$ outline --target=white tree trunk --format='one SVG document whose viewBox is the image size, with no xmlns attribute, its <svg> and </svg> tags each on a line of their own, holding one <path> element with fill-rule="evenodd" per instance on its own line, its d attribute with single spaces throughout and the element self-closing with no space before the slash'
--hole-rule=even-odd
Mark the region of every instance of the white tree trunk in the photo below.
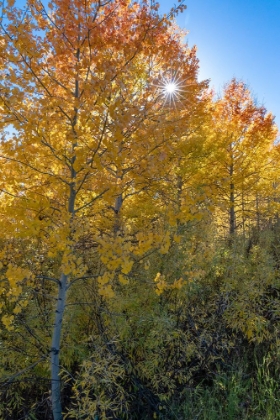
<svg viewBox="0 0 280 420">
<path fill-rule="evenodd" d="M 63 315 L 65 307 L 68 281 L 68 276 L 62 273 L 60 280 L 57 302 L 55 316 L 55 322 L 53 330 L 52 342 L 51 349 L 51 390 L 52 406 L 53 416 L 54 420 L 62 420 L 61 389 L 61 382 L 59 374 L 60 370 L 59 361 L 60 346 L 62 325 Z"/>
</svg>

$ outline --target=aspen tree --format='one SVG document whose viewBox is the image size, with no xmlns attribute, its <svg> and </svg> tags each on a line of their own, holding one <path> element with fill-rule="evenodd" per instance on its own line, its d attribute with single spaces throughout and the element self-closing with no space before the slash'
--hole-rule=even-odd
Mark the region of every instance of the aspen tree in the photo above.
<svg viewBox="0 0 280 420">
<path fill-rule="evenodd" d="M 1 125 L 3 129 L 0 157 L 1 165 L 1 215 L 4 226 L 1 233 L 4 242 L 17 237 L 35 248 L 37 242 L 43 242 L 47 257 L 56 263 L 53 275 L 49 277 L 48 270 L 38 272 L 34 263 L 10 263 L 2 275 L 1 289 L 20 311 L 19 298 L 25 285 L 39 287 L 41 279 L 52 282 L 58 288 L 50 353 L 52 391 L 51 396 L 54 420 L 62 419 L 60 368 L 61 337 L 68 290 L 72 284 L 92 276 L 98 282 L 100 294 L 109 298 L 113 293 L 113 280 L 125 281 L 133 265 L 133 258 L 154 247 L 163 247 L 168 250 L 165 236 L 159 233 L 139 232 L 141 222 L 134 233 L 138 231 L 133 245 L 127 232 L 133 233 L 133 224 L 128 228 L 130 206 L 141 202 L 145 213 L 149 195 L 143 201 L 143 196 L 148 189 L 153 190 L 168 168 L 172 146 L 185 130 L 176 108 L 171 108 L 167 102 L 165 84 L 176 78 L 184 83 L 180 98 L 183 107 L 194 108 L 205 86 L 196 79 L 198 65 L 194 50 L 190 51 L 181 41 L 181 37 L 170 16 L 162 18 L 157 14 L 158 4 L 150 7 L 147 2 L 133 3 L 127 0 L 98 1 L 68 0 L 55 0 L 47 6 L 38 0 L 28 0 L 21 10 L 11 1 L 2 6 L 1 33 L 1 66 L 0 103 Z M 101 264 L 94 274 L 90 270 L 78 245 L 88 233 L 98 250 Z M 2 319 L 7 328 L 13 328 L 13 317 Z M 2 258 L 7 257 L 8 247 L 1 250 Z M 179 5 L 172 15 L 184 7 Z"/>
</svg>

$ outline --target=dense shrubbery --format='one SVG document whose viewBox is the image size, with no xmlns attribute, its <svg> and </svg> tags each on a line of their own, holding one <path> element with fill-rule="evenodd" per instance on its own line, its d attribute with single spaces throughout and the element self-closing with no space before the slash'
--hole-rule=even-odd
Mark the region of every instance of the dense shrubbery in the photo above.
<svg viewBox="0 0 280 420">
<path fill-rule="evenodd" d="M 279 344 L 280 288 L 278 269 L 278 229 L 254 233 L 254 243 L 237 235 L 230 247 L 222 241 L 210 240 L 211 232 L 206 236 L 204 224 L 203 232 L 196 226 L 189 227 L 179 245 L 175 241 L 168 255 L 153 253 L 145 264 L 134 265 L 129 284 L 124 286 L 117 285 L 114 299 L 106 300 L 97 294 L 95 281 L 73 287 L 65 320 L 62 366 L 64 412 L 67 418 L 164 419 L 277 419 L 279 411 L 279 388 L 277 384 L 280 366 Z M 33 363 L 39 350 L 46 353 L 48 344 L 48 326 L 46 319 L 52 301 L 38 293 L 33 295 L 32 304 L 18 316 L 17 329 L 1 336 L 2 375 L 8 375 L 24 368 L 29 360 Z M 41 360 L 36 367 L 2 385 L 1 414 L 3 419 L 35 418 L 40 419 L 51 419 L 46 360 Z M 157 283 L 152 280 L 158 272 L 165 278 L 165 287 L 157 294 Z M 174 282 L 182 272 L 182 283 L 174 288 Z"/>
</svg>

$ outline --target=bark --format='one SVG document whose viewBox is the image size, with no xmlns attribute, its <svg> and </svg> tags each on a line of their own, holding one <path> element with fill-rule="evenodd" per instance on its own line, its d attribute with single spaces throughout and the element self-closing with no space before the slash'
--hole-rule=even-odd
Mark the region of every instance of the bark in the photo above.
<svg viewBox="0 0 280 420">
<path fill-rule="evenodd" d="M 59 285 L 58 295 L 55 314 L 55 321 L 53 331 L 51 350 L 51 393 L 53 417 L 54 420 L 62 420 L 63 418 L 62 414 L 61 393 L 61 382 L 59 374 L 60 370 L 59 359 L 61 335 L 63 318 L 64 311 L 66 303 L 66 298 L 69 281 L 69 276 L 62 273 L 60 278 Z M 73 224 L 75 201 L 76 196 L 75 189 L 75 183 L 73 182 L 70 186 L 69 203 L 68 210 L 71 215 L 71 221 Z M 75 179 L 76 173 L 72 167 L 72 179 Z"/>
<path fill-rule="evenodd" d="M 122 206 L 123 200 L 122 194 L 120 194 L 116 197 L 115 201 L 114 210 L 115 215 L 114 222 L 114 233 L 115 235 L 120 231 L 121 227 L 120 211 Z"/>
<path fill-rule="evenodd" d="M 241 206 L 242 204 L 242 229 L 243 235 L 245 238 L 245 224 L 246 220 L 245 215 L 245 200 L 244 187 L 244 183 L 242 179 L 242 193 L 241 197 L 242 201 Z"/>
<path fill-rule="evenodd" d="M 260 219 L 259 204 L 259 197 L 257 193 L 256 198 L 256 217 L 257 227 L 257 231 L 260 232 Z"/>
<path fill-rule="evenodd" d="M 51 393 L 53 417 L 54 420 L 62 420 L 61 387 L 59 357 L 63 316 L 66 303 L 66 298 L 69 280 L 69 276 L 62 273 L 60 280 L 55 316 L 55 322 L 53 330 L 51 353 Z M 68 211 L 71 216 L 70 229 L 70 233 L 74 223 L 75 211 L 76 189 L 76 172 L 74 168 L 76 157 L 75 151 L 78 144 L 76 130 L 75 128 L 78 120 L 78 108 L 74 107 L 74 114 L 72 122 L 72 131 L 76 141 L 72 146 L 72 152 L 73 156 L 71 160 L 71 182 L 69 186 Z M 76 75 L 74 96 L 77 100 L 79 97 L 79 85 L 78 74 Z M 78 64 L 80 57 L 80 50 L 78 49 L 76 54 L 77 62 Z M 73 252 L 73 249 L 69 249 L 70 252 Z"/>
<path fill-rule="evenodd" d="M 53 416 L 54 420 L 62 420 L 61 391 L 61 382 L 59 374 L 60 370 L 59 361 L 61 334 L 63 315 L 65 307 L 68 281 L 68 276 L 62 273 L 60 280 L 56 309 L 55 316 L 55 322 L 53 332 L 51 350 L 51 390 L 52 406 Z"/>
<path fill-rule="evenodd" d="M 232 180 L 233 172 L 233 165 L 231 165 L 230 168 L 230 176 L 231 180 L 230 185 L 230 210 L 229 214 L 230 218 L 229 223 L 229 231 L 231 237 L 235 232 L 235 225 L 236 227 L 235 220 L 235 199 L 234 188 L 234 184 Z"/>
<path fill-rule="evenodd" d="M 235 231 L 235 214 L 234 199 L 234 194 L 233 190 L 234 186 L 232 183 L 230 186 L 231 190 L 230 195 L 230 231 L 230 235 L 233 235 Z"/>
</svg>

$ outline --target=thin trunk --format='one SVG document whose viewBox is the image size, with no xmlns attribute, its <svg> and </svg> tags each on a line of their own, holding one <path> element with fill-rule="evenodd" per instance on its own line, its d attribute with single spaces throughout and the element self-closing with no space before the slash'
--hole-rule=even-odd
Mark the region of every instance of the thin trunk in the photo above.
<svg viewBox="0 0 280 420">
<path fill-rule="evenodd" d="M 241 196 L 242 201 L 241 206 L 242 204 L 242 227 L 243 235 L 245 238 L 245 219 L 246 221 L 245 214 L 245 206 L 244 189 L 244 179 L 242 179 L 242 198 Z"/>
<path fill-rule="evenodd" d="M 60 280 L 57 302 L 56 309 L 55 318 L 55 322 L 53 332 L 51 350 L 51 390 L 52 406 L 53 416 L 54 420 L 62 420 L 61 391 L 61 382 L 59 374 L 60 370 L 59 361 L 61 334 L 63 315 L 65 307 L 68 281 L 68 276 L 62 273 Z"/>
<path fill-rule="evenodd" d="M 60 372 L 59 358 L 63 316 L 66 303 L 66 298 L 69 281 L 69 276 L 63 273 L 62 273 L 60 278 L 57 302 L 56 306 L 55 317 L 55 321 L 53 331 L 51 350 L 51 394 L 52 404 L 53 420 L 62 420 L 63 418 L 62 414 L 61 393 L 61 382 L 59 374 Z M 68 210 L 71 215 L 71 222 L 73 222 L 75 201 L 76 195 L 74 185 L 74 181 L 70 186 L 70 192 L 69 199 Z M 74 172 L 74 176 L 76 175 Z"/>
<path fill-rule="evenodd" d="M 183 180 L 181 175 L 177 175 L 177 195 L 176 200 L 177 208 L 177 212 L 180 213 L 182 202 L 183 183 Z"/>
<path fill-rule="evenodd" d="M 53 420 L 62 420 L 61 387 L 60 372 L 59 357 L 61 336 L 62 328 L 63 316 L 66 303 L 66 298 L 69 281 L 69 276 L 63 273 L 61 274 L 55 316 L 55 322 L 53 330 L 51 353 L 51 394 L 52 404 Z M 74 107 L 74 114 L 72 122 L 72 131 L 76 140 L 72 146 L 72 156 L 70 173 L 71 171 L 71 181 L 69 190 L 68 205 L 68 212 L 71 216 L 70 223 L 70 240 L 71 238 L 71 231 L 74 223 L 75 211 L 76 189 L 76 172 L 74 168 L 74 164 L 76 160 L 75 150 L 78 144 L 76 131 L 75 129 L 78 119 L 78 108 Z M 79 97 L 79 82 L 77 77 L 75 81 L 75 88 L 74 95 L 77 100 Z M 78 49 L 76 54 L 77 62 L 79 62 L 80 51 Z M 69 248 L 69 253 L 73 253 L 73 249 Z"/>
<path fill-rule="evenodd" d="M 115 235 L 120 231 L 121 227 L 120 211 L 122 206 L 123 200 L 122 194 L 120 194 L 116 197 L 115 201 L 114 210 L 115 215 L 114 220 L 114 233 Z"/>
<path fill-rule="evenodd" d="M 115 236 L 118 234 L 121 229 L 121 216 L 120 214 L 121 208 L 123 204 L 123 196 L 121 184 L 122 184 L 123 174 L 122 170 L 116 172 L 116 183 L 118 188 L 118 192 L 115 198 L 115 201 L 113 209 L 114 211 L 114 217 L 113 232 Z M 119 147 L 118 154 L 121 155 L 122 153 L 122 147 L 120 144 Z"/>
<path fill-rule="evenodd" d="M 182 202 L 183 184 L 183 180 L 181 175 L 177 175 L 177 180 L 176 178 L 177 184 L 176 205 L 176 212 L 178 216 L 179 216 L 181 211 L 182 206 Z M 180 232 L 180 227 L 181 227 L 183 223 L 181 222 L 180 221 L 179 217 L 177 219 L 177 223 L 176 232 L 178 235 Z"/>
<path fill-rule="evenodd" d="M 230 180 L 231 178 L 230 185 L 230 219 L 229 224 L 230 224 L 229 228 L 229 232 L 231 236 L 235 233 L 235 203 L 234 184 L 232 179 L 233 173 L 233 165 L 231 165 L 230 168 Z"/>
<path fill-rule="evenodd" d="M 257 231 L 260 232 L 260 218 L 259 203 L 259 197 L 257 193 L 256 198 L 256 210 L 257 226 Z"/>
<path fill-rule="evenodd" d="M 231 184 L 230 201 L 230 235 L 233 235 L 235 231 L 235 216 L 234 199 L 234 191 L 233 193 L 234 184 Z"/>
</svg>

